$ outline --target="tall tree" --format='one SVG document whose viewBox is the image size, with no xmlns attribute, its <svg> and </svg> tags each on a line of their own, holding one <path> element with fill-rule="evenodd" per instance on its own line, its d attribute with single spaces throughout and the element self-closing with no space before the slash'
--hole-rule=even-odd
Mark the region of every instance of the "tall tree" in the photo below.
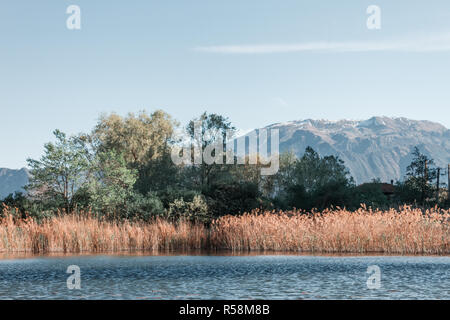
<svg viewBox="0 0 450 320">
<path fill-rule="evenodd" d="M 118 155 L 122 156 L 128 168 L 137 170 L 137 179 L 135 187 L 139 192 L 143 194 L 163 188 L 169 184 L 173 183 L 176 176 L 176 169 L 174 165 L 170 160 L 170 148 L 171 144 L 175 139 L 175 130 L 178 125 L 168 114 L 160 110 L 158 110 L 150 114 L 142 111 L 137 115 L 130 113 L 124 118 L 116 114 L 102 115 L 92 134 L 92 142 L 97 153 L 102 153 L 113 151 Z"/>
<path fill-rule="evenodd" d="M 133 195 L 133 187 L 137 178 L 137 170 L 127 168 L 123 155 L 118 154 L 113 150 L 98 153 L 93 162 L 93 173 L 90 177 L 88 186 L 88 190 L 92 206 L 99 212 L 116 215 L 119 209 L 125 207 L 127 202 Z"/>
<path fill-rule="evenodd" d="M 419 148 L 416 146 L 413 152 L 412 151 L 413 159 L 411 163 L 407 168 L 405 184 L 412 194 L 416 193 L 420 195 L 420 199 L 416 196 L 416 200 L 420 200 L 423 204 L 427 198 L 432 197 L 435 191 L 435 188 L 433 182 L 437 177 L 437 170 L 434 166 L 434 160 L 430 158 L 424 154 L 420 152 Z"/>
<path fill-rule="evenodd" d="M 92 134 L 92 140 L 97 150 L 101 152 L 113 150 L 118 154 L 122 154 L 127 164 L 136 167 L 145 165 L 150 161 L 159 158 L 168 152 L 169 144 L 174 138 L 175 128 L 178 124 L 168 114 L 161 110 L 157 110 L 151 114 L 142 111 L 137 115 L 129 113 L 127 117 L 122 117 L 116 114 L 102 115 Z"/>
<path fill-rule="evenodd" d="M 55 129 L 54 134 L 56 141 L 47 143 L 44 147 L 45 151 L 40 160 L 28 159 L 27 160 L 31 176 L 29 183 L 26 188 L 30 195 L 41 200 L 48 200 L 61 199 L 66 210 L 70 211 L 73 206 L 72 200 L 76 192 L 86 183 L 89 172 L 89 151 L 86 145 L 86 137 L 81 135 L 69 137 L 64 133 Z"/>
<path fill-rule="evenodd" d="M 292 174 L 292 181 L 288 187 L 287 195 L 289 204 L 298 208 L 309 209 L 313 207 L 321 209 L 331 206 L 342 206 L 349 205 L 351 197 L 350 190 L 354 183 L 349 171 L 345 166 L 344 161 L 335 156 L 330 156 L 320 157 L 318 153 L 310 147 L 307 147 L 303 156 L 295 162 L 294 168 Z"/>
<path fill-rule="evenodd" d="M 288 151 L 281 154 L 279 159 L 280 165 L 277 174 L 273 175 L 267 176 L 263 178 L 262 189 L 267 196 L 277 197 L 281 194 L 286 192 L 288 187 L 293 183 L 294 179 L 294 174 L 297 161 L 297 157 L 295 155 L 292 151 Z"/>
<path fill-rule="evenodd" d="M 205 150 L 214 146 L 218 143 L 223 142 L 223 148 L 220 144 L 221 151 L 223 154 L 222 162 L 225 163 L 224 159 L 227 150 L 226 141 L 232 138 L 236 129 L 229 120 L 229 119 L 221 115 L 215 114 L 207 114 L 205 111 L 200 117 L 192 120 L 189 123 L 186 130 L 189 136 L 203 154 Z M 210 186 L 214 179 L 219 177 L 222 173 L 228 169 L 226 165 L 222 165 L 214 163 L 208 165 L 203 158 L 202 164 L 198 164 L 199 174 L 199 179 L 198 183 L 201 189 Z M 212 157 L 216 156 L 215 151 L 212 151 Z"/>
</svg>

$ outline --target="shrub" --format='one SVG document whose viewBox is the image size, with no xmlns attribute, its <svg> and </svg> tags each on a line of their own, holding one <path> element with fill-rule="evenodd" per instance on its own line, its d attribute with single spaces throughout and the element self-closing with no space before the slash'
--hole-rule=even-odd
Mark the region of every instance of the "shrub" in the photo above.
<svg viewBox="0 0 450 320">
<path fill-rule="evenodd" d="M 212 218 L 209 212 L 207 204 L 203 196 L 195 195 L 192 201 L 188 202 L 183 199 L 176 199 L 169 205 L 169 209 L 167 211 L 167 217 L 172 220 L 176 221 L 182 219 L 186 219 L 193 222 L 201 222 L 205 223 L 209 222 Z"/>
<path fill-rule="evenodd" d="M 164 208 L 162 203 L 158 197 L 153 193 L 149 193 L 145 196 L 138 193 L 133 193 L 126 205 L 121 211 L 120 218 L 127 219 L 148 221 L 153 218 L 164 214 Z"/>
<path fill-rule="evenodd" d="M 211 213 L 216 217 L 217 217 L 229 214 L 236 215 L 244 212 L 248 212 L 256 208 L 260 208 L 264 206 L 264 202 L 258 189 L 258 185 L 256 183 L 248 182 L 235 182 L 232 184 L 216 184 L 207 189 L 204 193 L 207 198 L 208 205 Z"/>
<path fill-rule="evenodd" d="M 158 198 L 162 201 L 164 208 L 169 209 L 171 203 L 178 199 L 183 199 L 188 202 L 192 202 L 195 196 L 197 196 L 201 195 L 200 193 L 194 190 L 192 190 L 177 188 L 176 188 L 169 187 L 165 189 L 157 192 Z"/>
</svg>

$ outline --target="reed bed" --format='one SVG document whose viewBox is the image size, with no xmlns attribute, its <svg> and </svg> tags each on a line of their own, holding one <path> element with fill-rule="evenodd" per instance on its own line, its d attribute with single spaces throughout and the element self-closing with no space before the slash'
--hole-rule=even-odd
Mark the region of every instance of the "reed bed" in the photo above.
<svg viewBox="0 0 450 320">
<path fill-rule="evenodd" d="M 363 207 L 358 210 L 352 212 L 342 209 L 329 210 L 307 214 L 298 211 L 282 212 L 268 212 L 248 214 L 238 217 L 227 216 L 214 222 L 213 241 L 216 246 L 236 250 L 262 250 L 343 253 L 380 253 L 421 254 L 450 254 L 450 211 L 435 209 L 425 211 L 404 207 L 399 210 L 391 209 L 387 211 L 374 211 Z"/>
<path fill-rule="evenodd" d="M 205 246 L 207 242 L 205 236 L 207 232 L 205 226 L 181 221 L 174 223 L 158 218 L 149 223 L 122 221 L 108 221 L 97 218 L 89 214 L 63 215 L 45 219 L 39 223 L 32 218 L 20 219 L 14 219 L 12 214 L 4 214 L 4 218 L 0 222 L 0 252 L 23 252 L 40 253 L 59 252 L 64 253 L 143 251 L 158 251 L 199 249 Z"/>
<path fill-rule="evenodd" d="M 214 220 L 209 227 L 185 221 L 171 222 L 158 218 L 150 222 L 110 221 L 99 219 L 90 214 L 61 215 L 45 219 L 39 222 L 31 218 L 18 219 L 6 209 L 0 222 L 0 252 L 61 253 L 144 251 L 163 251 L 209 249 L 207 250 L 260 251 L 281 251 L 329 253 L 365 253 L 436 254 L 445 255 L 450 253 L 450 211 L 437 208 L 425 211 L 404 207 L 399 210 L 375 211 L 364 208 L 352 212 L 340 208 L 319 212 L 307 213 L 298 211 L 278 212 L 263 212 L 257 211 L 239 216 L 227 216 Z"/>
</svg>

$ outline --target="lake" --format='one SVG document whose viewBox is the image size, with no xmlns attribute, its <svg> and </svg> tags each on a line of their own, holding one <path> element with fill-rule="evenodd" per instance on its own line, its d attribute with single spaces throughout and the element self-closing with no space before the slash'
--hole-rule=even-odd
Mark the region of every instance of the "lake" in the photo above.
<svg viewBox="0 0 450 320">
<path fill-rule="evenodd" d="M 450 299 L 450 257 L 422 256 L 319 256 L 297 255 L 247 255 L 237 256 L 220 255 L 161 255 L 155 256 L 131 255 L 114 256 L 108 255 L 86 256 L 14 258 L 0 259 L 0 299 Z M 79 266 L 79 276 L 81 289 L 68 289 L 67 280 L 71 275 L 66 273 L 68 266 Z M 377 287 L 370 289 L 367 284 L 369 277 L 373 280 L 368 285 Z"/>
</svg>

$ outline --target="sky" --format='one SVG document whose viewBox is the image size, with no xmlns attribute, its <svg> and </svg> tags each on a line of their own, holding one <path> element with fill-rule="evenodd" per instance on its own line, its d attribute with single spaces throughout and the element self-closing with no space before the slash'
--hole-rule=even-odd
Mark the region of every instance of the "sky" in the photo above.
<svg viewBox="0 0 450 320">
<path fill-rule="evenodd" d="M 450 1 L 362 0 L 337 1 L 263 0 L 160 0 L 107 1 L 103 0 L 16 0 L 0 1 L 0 167 L 20 168 L 25 166 L 27 157 L 38 159 L 43 151 L 43 144 L 53 140 L 52 131 L 57 128 L 69 134 L 91 131 L 102 112 L 115 112 L 122 115 L 143 110 L 164 109 L 183 125 L 204 111 L 218 113 L 228 117 L 238 129 L 244 131 L 278 122 L 306 119 L 366 119 L 372 116 L 387 116 L 436 121 L 450 128 Z M 81 30 L 69 30 L 65 22 L 72 15 L 65 12 L 70 5 L 78 5 L 81 11 Z M 367 29 L 367 9 L 371 4 L 380 7 L 380 29 Z"/>
</svg>

